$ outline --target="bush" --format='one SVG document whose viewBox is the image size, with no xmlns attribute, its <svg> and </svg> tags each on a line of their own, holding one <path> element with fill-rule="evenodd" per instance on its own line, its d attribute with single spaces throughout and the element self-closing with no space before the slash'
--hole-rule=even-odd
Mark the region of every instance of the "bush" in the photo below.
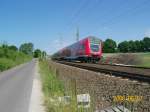
<svg viewBox="0 0 150 112">
<path fill-rule="evenodd" d="M 14 61 L 13 61 L 10 59 L 4 58 L 0 58 L 0 71 L 2 71 L 10 68 L 14 66 Z"/>
<path fill-rule="evenodd" d="M 28 61 L 32 59 L 32 57 L 16 50 L 10 49 L 9 46 L 8 46 L 4 45 L 6 46 L 0 46 L 0 71 L 3 71 L 17 65 Z"/>
</svg>

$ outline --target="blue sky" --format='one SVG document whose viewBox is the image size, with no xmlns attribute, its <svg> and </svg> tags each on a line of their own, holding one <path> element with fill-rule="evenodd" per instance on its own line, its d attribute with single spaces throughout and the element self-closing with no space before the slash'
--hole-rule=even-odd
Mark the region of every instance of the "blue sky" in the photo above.
<svg viewBox="0 0 150 112">
<path fill-rule="evenodd" d="M 46 51 L 51 54 L 56 51 L 62 47 L 75 42 L 75 38 L 76 28 L 79 27 L 80 33 L 80 39 L 90 35 L 96 36 L 104 40 L 107 38 L 111 38 L 118 42 L 125 40 L 131 40 L 141 39 L 145 36 L 150 36 L 150 0 L 0 0 L 0 42 L 6 42 L 9 44 L 14 44 L 18 46 L 22 43 L 27 42 L 31 42 L 35 44 L 35 48 L 39 48 Z"/>
</svg>

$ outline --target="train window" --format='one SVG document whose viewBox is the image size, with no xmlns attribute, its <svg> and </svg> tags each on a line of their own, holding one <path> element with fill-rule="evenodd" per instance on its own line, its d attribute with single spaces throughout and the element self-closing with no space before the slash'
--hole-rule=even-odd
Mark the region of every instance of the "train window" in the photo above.
<svg viewBox="0 0 150 112">
<path fill-rule="evenodd" d="M 99 50 L 99 45 L 95 44 L 91 44 L 90 47 L 93 52 L 98 52 Z"/>
<path fill-rule="evenodd" d="M 85 46 L 83 44 L 82 47 L 83 51 L 85 48 Z"/>
<path fill-rule="evenodd" d="M 85 47 L 82 43 L 80 46 L 80 50 L 84 50 L 85 48 Z"/>
</svg>

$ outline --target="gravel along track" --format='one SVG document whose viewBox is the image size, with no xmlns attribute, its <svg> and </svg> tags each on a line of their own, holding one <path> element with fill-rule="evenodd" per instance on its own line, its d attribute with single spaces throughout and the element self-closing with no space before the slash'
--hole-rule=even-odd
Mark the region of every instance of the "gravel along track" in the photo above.
<svg viewBox="0 0 150 112">
<path fill-rule="evenodd" d="M 59 61 L 58 63 L 64 64 L 77 67 L 81 68 L 86 69 L 97 72 L 101 72 L 117 76 L 122 77 L 138 80 L 142 82 L 146 82 L 150 83 L 150 68 L 145 68 L 125 66 L 121 66 L 105 65 L 96 64 L 82 63 L 77 63 L 69 62 Z"/>
</svg>

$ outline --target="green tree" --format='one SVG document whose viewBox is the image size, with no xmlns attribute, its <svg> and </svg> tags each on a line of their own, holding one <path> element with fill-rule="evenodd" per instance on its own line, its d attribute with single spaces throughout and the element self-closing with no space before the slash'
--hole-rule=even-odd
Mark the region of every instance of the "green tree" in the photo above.
<svg viewBox="0 0 150 112">
<path fill-rule="evenodd" d="M 42 53 L 40 49 L 36 49 L 34 52 L 34 57 L 37 58 L 41 57 Z"/>
<path fill-rule="evenodd" d="M 144 45 L 143 40 L 140 40 L 140 52 L 144 52 Z"/>
<path fill-rule="evenodd" d="M 106 39 L 103 44 L 103 52 L 108 53 L 114 53 L 116 50 L 117 45 L 115 41 L 111 39 Z"/>
<path fill-rule="evenodd" d="M 144 51 L 150 51 L 150 38 L 148 37 L 144 37 L 143 41 Z"/>
<path fill-rule="evenodd" d="M 1 49 L 1 54 L 0 52 L 1 57 L 9 57 L 10 55 L 7 43 L 6 42 L 2 44 Z"/>
<path fill-rule="evenodd" d="M 3 57 L 4 57 L 5 53 L 4 54 L 4 50 L 1 46 L 0 48 L 0 58 Z"/>
<path fill-rule="evenodd" d="M 47 54 L 46 51 L 43 51 L 42 54 L 42 58 L 46 58 Z"/>
<path fill-rule="evenodd" d="M 143 47 L 143 42 L 138 40 L 136 40 L 135 43 L 136 48 L 135 51 L 138 52 L 142 52 L 144 50 Z"/>
<path fill-rule="evenodd" d="M 124 41 L 118 44 L 118 49 L 120 52 L 124 52 L 125 53 L 129 51 L 129 42 L 128 41 Z"/>
<path fill-rule="evenodd" d="M 25 43 L 21 45 L 19 49 L 19 51 L 20 51 L 28 55 L 33 55 L 33 51 L 34 47 L 32 43 Z"/>
<path fill-rule="evenodd" d="M 131 52 L 136 52 L 137 47 L 134 41 L 132 40 L 131 39 L 128 43 L 129 48 L 128 51 Z"/>
<path fill-rule="evenodd" d="M 12 45 L 7 47 L 11 50 L 18 51 L 18 48 L 14 45 Z"/>
</svg>

